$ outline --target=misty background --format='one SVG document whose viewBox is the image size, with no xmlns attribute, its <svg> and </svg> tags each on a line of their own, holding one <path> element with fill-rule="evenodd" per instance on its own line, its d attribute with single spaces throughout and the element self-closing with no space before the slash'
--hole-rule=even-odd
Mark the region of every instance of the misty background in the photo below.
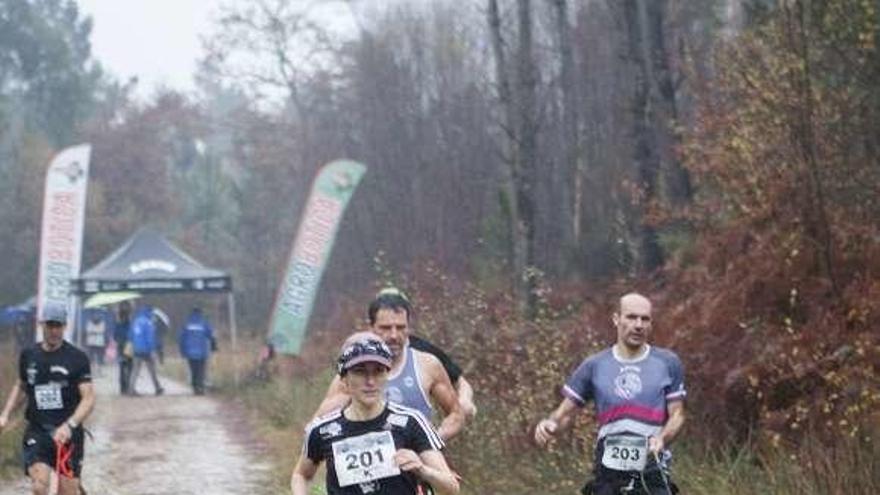
<svg viewBox="0 0 880 495">
<path fill-rule="evenodd" d="M 345 157 L 365 163 L 369 169 L 343 220 L 318 300 L 316 327 L 345 300 L 361 300 L 383 282 L 394 282 L 428 263 L 448 277 L 511 294 L 521 313 L 533 319 L 551 291 L 617 281 L 673 280 L 690 272 L 739 284 L 730 262 L 758 259 L 777 267 L 799 266 L 804 272 L 792 275 L 841 298 L 861 276 L 866 250 L 877 243 L 878 29 L 876 2 L 656 1 L 495 0 L 394 2 L 265 0 L 219 4 L 211 13 L 191 89 L 140 88 L 138 78 L 119 79 L 91 54 L 92 20 L 71 0 L 5 0 L 0 3 L 0 272 L 5 279 L 0 297 L 8 305 L 25 299 L 35 291 L 43 179 L 48 160 L 56 150 L 84 141 L 93 144 L 83 266 L 90 267 L 142 225 L 161 231 L 207 265 L 231 272 L 244 328 L 253 336 L 262 335 L 314 172 L 329 160 Z M 798 286 L 783 289 L 782 302 Z"/>
</svg>

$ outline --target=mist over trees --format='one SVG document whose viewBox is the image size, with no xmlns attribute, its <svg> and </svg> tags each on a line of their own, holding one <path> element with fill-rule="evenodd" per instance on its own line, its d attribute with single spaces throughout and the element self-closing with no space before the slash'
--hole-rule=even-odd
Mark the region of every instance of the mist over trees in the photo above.
<svg viewBox="0 0 880 495">
<path fill-rule="evenodd" d="M 861 442 L 865 424 L 878 424 L 880 398 L 875 391 L 880 367 L 880 221 L 880 3 L 876 0 L 441 0 L 335 3 L 348 21 L 328 22 L 313 2 L 290 0 L 231 2 L 219 11 L 205 43 L 193 95 L 162 88 L 146 98 L 136 97 L 137 81 L 117 81 L 90 53 L 91 20 L 81 16 L 73 0 L 0 0 L 0 270 L 4 278 L 0 302 L 14 304 L 35 292 L 43 177 L 52 153 L 80 141 L 93 143 L 83 267 L 92 266 L 143 224 L 164 232 L 207 265 L 231 271 L 244 332 L 261 338 L 313 177 L 322 164 L 344 156 L 364 163 L 369 169 L 348 207 L 321 287 L 313 325 L 346 326 L 340 306 L 360 306 L 379 282 L 406 279 L 434 298 L 420 325 L 472 368 L 482 394 L 522 406 L 512 415 L 486 415 L 481 428 L 505 445 L 525 445 L 509 422 L 525 427 L 554 401 L 566 348 L 579 359 L 586 345 L 598 345 L 608 315 L 603 305 L 622 290 L 643 289 L 664 309 L 656 338 L 682 352 L 695 401 L 693 427 L 709 439 L 747 441 L 759 430 L 775 445 L 811 429 Z M 574 436 L 543 471 L 520 459 L 534 486 L 555 487 L 585 444 Z M 495 472 L 481 436 L 462 448 Z M 524 360 L 515 387 L 507 379 L 511 356 Z M 493 475 L 485 492 L 509 489 Z"/>
<path fill-rule="evenodd" d="M 306 1 L 258 0 L 221 8 L 213 34 L 206 37 L 197 95 L 161 90 L 145 100 L 132 97 L 136 81 L 116 82 L 89 53 L 91 23 L 70 0 L 5 0 L 0 3 L 0 222 L 4 299 L 12 302 L 33 292 L 42 176 L 52 151 L 84 140 L 94 144 L 84 266 L 91 265 L 142 223 L 161 228 L 209 264 L 233 270 L 244 317 L 254 332 L 261 333 L 312 176 L 323 162 L 348 156 L 370 167 L 345 219 L 321 293 L 355 296 L 376 279 L 376 264 L 398 271 L 429 260 L 450 274 L 513 290 L 525 312 L 533 314 L 542 285 L 647 277 L 663 267 L 685 267 L 701 234 L 747 225 L 771 229 L 779 244 L 803 237 L 799 252 L 813 252 L 818 273 L 840 294 L 846 284 L 840 260 L 855 233 L 868 240 L 876 229 L 877 91 L 877 15 L 869 2 L 742 2 L 509 0 L 393 2 L 380 9 L 345 3 L 356 21 L 347 29 L 331 28 Z"/>
</svg>

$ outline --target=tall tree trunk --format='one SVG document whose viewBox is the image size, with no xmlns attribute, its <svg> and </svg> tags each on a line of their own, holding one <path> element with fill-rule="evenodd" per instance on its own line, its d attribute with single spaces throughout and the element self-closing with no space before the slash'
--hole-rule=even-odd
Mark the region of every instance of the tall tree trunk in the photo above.
<svg viewBox="0 0 880 495">
<path fill-rule="evenodd" d="M 518 273 L 518 258 L 515 227 L 518 217 L 518 211 L 515 192 L 514 171 L 516 167 L 516 158 L 513 144 L 515 140 L 513 99 L 502 30 L 502 24 L 497 0 L 488 0 L 487 18 L 495 62 L 497 90 L 500 107 L 500 126 L 503 134 L 502 143 L 502 158 L 509 166 L 506 171 L 506 178 L 503 188 L 503 193 L 506 199 L 501 206 L 507 205 L 509 216 L 508 221 L 511 237 L 511 241 L 508 253 L 508 261 L 513 265 L 514 273 Z M 514 287 L 519 287 L 518 276 L 514 275 Z"/>
<path fill-rule="evenodd" d="M 631 220 L 637 241 L 636 258 L 631 269 L 638 271 L 650 271 L 660 266 L 663 260 L 662 251 L 658 241 L 656 229 L 645 221 L 647 204 L 656 197 L 657 181 L 662 161 L 657 153 L 657 141 L 654 129 L 651 108 L 651 66 L 649 62 L 640 13 L 642 9 L 641 0 L 623 0 L 623 9 L 624 23 L 627 33 L 627 55 L 636 70 L 636 77 L 632 102 L 632 122 L 633 156 L 638 184 L 643 192 Z"/>
<path fill-rule="evenodd" d="M 514 283 L 522 311 L 529 317 L 535 316 L 537 275 L 535 263 L 535 172 L 537 159 L 536 76 L 536 68 L 533 56 L 533 29 L 531 0 L 517 0 L 518 37 L 513 85 L 510 80 L 505 54 L 501 23 L 497 0 L 488 0 L 488 20 L 496 64 L 499 96 L 502 108 L 502 127 L 511 143 L 503 148 L 511 153 L 506 158 L 509 165 L 509 186 L 511 212 L 510 225 L 512 235 Z"/>
<path fill-rule="evenodd" d="M 674 206 L 680 207 L 689 203 L 692 195 L 692 188 L 689 176 L 676 155 L 676 151 L 681 143 L 681 137 L 677 129 L 679 122 L 679 113 L 674 80 L 666 45 L 666 30 L 665 25 L 668 9 L 668 0 L 637 0 L 640 23 L 643 61 L 649 85 L 649 108 L 654 109 L 652 118 L 658 157 L 661 161 L 660 168 L 662 176 L 664 199 Z"/>
<path fill-rule="evenodd" d="M 581 135 L 579 128 L 580 121 L 578 84 L 576 78 L 572 42 L 569 25 L 568 0 L 553 0 L 556 15 L 561 71 L 562 115 L 564 144 L 565 148 L 563 170 L 565 179 L 562 183 L 565 193 L 565 204 L 570 210 L 570 227 L 567 248 L 579 248 L 581 240 L 581 214 L 583 207 L 583 159 Z"/>
<path fill-rule="evenodd" d="M 811 23 L 809 18 L 811 5 L 809 0 L 801 0 L 794 5 L 794 13 L 786 6 L 789 42 L 799 55 L 801 62 L 799 71 L 792 71 L 793 87 L 798 88 L 800 101 L 797 107 L 797 116 L 793 128 L 794 140 L 800 151 L 805 168 L 804 179 L 809 196 L 804 202 L 806 235 L 817 245 L 817 261 L 822 274 L 830 281 L 834 295 L 839 295 L 839 289 L 834 271 L 832 248 L 832 236 L 826 210 L 825 189 L 821 177 L 815 133 L 814 101 L 811 74 L 812 69 L 809 44 Z"/>
<path fill-rule="evenodd" d="M 515 242 L 520 245 L 518 249 L 521 266 L 518 271 L 522 274 L 521 298 L 522 308 L 526 315 L 531 318 L 535 316 L 536 306 L 537 267 L 535 261 L 535 212 L 537 149 L 537 107 L 536 96 L 537 70 L 533 56 L 533 29 L 531 0 L 517 0 L 519 39 L 517 54 L 517 150 L 518 166 L 514 168 L 514 180 L 518 215 Z"/>
</svg>

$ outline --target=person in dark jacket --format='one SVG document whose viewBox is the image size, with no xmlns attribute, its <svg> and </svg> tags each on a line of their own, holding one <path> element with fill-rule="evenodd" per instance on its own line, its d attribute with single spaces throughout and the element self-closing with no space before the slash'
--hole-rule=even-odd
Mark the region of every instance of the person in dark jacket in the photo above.
<svg viewBox="0 0 880 495">
<path fill-rule="evenodd" d="M 119 374 L 120 394 L 125 395 L 129 394 L 129 385 L 133 361 L 133 356 L 126 353 L 129 332 L 131 324 L 131 307 L 130 303 L 126 301 L 121 303 L 118 308 L 117 315 L 117 319 L 115 323 L 113 337 L 116 343 L 118 366 L 119 364 Z"/>
<path fill-rule="evenodd" d="M 213 329 L 200 308 L 196 307 L 192 309 L 191 313 L 186 323 L 180 330 L 178 338 L 180 354 L 187 359 L 189 364 L 193 390 L 196 395 L 203 395 L 205 391 L 205 378 L 206 364 L 212 350 L 216 348 L 216 343 L 214 338 Z"/>
</svg>

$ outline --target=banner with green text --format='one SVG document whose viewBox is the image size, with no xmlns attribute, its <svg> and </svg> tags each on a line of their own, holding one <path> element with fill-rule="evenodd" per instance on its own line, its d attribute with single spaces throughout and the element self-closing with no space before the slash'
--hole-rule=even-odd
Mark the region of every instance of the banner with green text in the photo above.
<svg viewBox="0 0 880 495">
<path fill-rule="evenodd" d="M 306 334 L 309 319 L 326 263 L 330 255 L 344 210 L 366 170 L 363 164 L 347 160 L 336 160 L 324 166 L 315 179 L 303 213 L 284 276 L 275 301 L 270 327 L 270 340 L 278 353 L 298 355 Z"/>
</svg>

